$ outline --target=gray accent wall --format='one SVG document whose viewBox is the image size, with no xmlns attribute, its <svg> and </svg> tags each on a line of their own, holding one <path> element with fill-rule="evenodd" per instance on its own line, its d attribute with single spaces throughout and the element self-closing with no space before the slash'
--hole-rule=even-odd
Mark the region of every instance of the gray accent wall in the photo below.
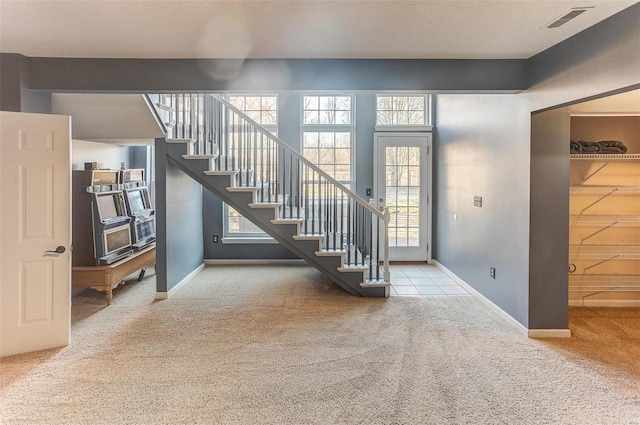
<svg viewBox="0 0 640 425">
<path fill-rule="evenodd" d="M 120 91 L 127 92 L 190 91 L 321 90 L 436 90 L 459 91 L 497 91 L 516 92 L 527 88 L 526 60 L 520 59 L 473 60 L 440 60 L 340 59 L 250 59 L 246 60 L 222 59 L 102 59 L 80 58 L 50 58 L 34 57 L 28 59 L 30 88 L 58 92 L 107 92 Z"/>
<path fill-rule="evenodd" d="M 568 328 L 568 288 L 569 206 L 569 159 L 570 117 L 566 107 L 532 115 L 531 121 L 531 182 L 530 186 L 531 222 L 529 241 L 529 329 L 544 329 L 548 328 L 563 329 Z"/>
<path fill-rule="evenodd" d="M 436 101 L 436 134 L 434 146 L 434 224 L 435 259 L 449 269 L 488 299 L 526 327 L 529 323 L 529 302 L 528 295 L 529 255 L 528 251 L 529 229 L 529 112 L 524 101 L 516 95 L 438 95 Z M 474 196 L 482 196 L 482 207 L 474 206 Z M 490 266 L 496 268 L 496 279 L 489 277 Z"/>
<path fill-rule="evenodd" d="M 156 212 L 157 246 L 156 284 L 157 292 L 168 292 L 203 263 L 204 255 L 202 242 L 203 238 L 202 205 L 202 189 L 200 185 L 174 165 L 168 162 L 166 154 L 166 145 L 163 139 L 156 139 Z"/>
<path fill-rule="evenodd" d="M 52 101 L 50 92 L 41 92 L 30 89 L 28 57 L 18 54 L 6 53 L 8 54 L 0 54 L 0 110 L 17 112 L 44 113 L 50 114 L 52 109 Z"/>
</svg>

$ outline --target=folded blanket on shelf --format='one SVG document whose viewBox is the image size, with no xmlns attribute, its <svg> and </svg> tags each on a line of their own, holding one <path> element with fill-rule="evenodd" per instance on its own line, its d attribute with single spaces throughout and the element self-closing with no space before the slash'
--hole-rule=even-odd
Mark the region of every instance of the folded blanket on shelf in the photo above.
<svg viewBox="0 0 640 425">
<path fill-rule="evenodd" d="M 582 153 L 582 148 L 580 142 L 575 141 L 571 140 L 570 143 L 570 154 L 578 154 Z"/>
<path fill-rule="evenodd" d="M 625 154 L 628 149 L 625 144 L 619 141 L 601 141 L 597 143 L 601 146 L 600 153 L 605 154 Z"/>
<path fill-rule="evenodd" d="M 602 147 L 599 143 L 595 142 L 589 142 L 581 141 L 579 142 L 580 144 L 582 149 L 582 153 L 585 154 L 594 154 L 601 153 Z"/>
</svg>

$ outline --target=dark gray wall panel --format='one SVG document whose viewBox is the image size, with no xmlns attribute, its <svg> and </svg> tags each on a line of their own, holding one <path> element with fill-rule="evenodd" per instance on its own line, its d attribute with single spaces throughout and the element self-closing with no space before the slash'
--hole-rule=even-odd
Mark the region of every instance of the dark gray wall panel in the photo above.
<svg viewBox="0 0 640 425">
<path fill-rule="evenodd" d="M 569 218 L 569 160 L 570 116 L 565 108 L 532 115 L 531 122 L 531 225 L 529 244 L 530 275 L 529 280 L 529 327 L 536 329 L 568 329 L 568 274 Z"/>
<path fill-rule="evenodd" d="M 7 53 L 2 53 L 0 56 L 0 110 L 6 111 L 40 113 L 51 113 L 52 104 L 50 92 L 39 92 L 28 89 L 29 72 L 28 71 L 28 59 L 23 55 Z"/>
<path fill-rule="evenodd" d="M 167 146 L 164 138 L 155 139 L 155 172 L 156 170 L 155 189 L 156 245 L 156 292 L 168 292 L 167 270 L 168 266 L 167 261 L 167 246 L 168 242 L 167 235 L 167 183 Z"/>
<path fill-rule="evenodd" d="M 202 264 L 204 256 L 202 242 L 203 238 L 202 213 L 202 189 L 200 185 L 169 162 L 166 175 L 167 181 L 166 205 L 167 211 L 167 282 L 169 290 Z"/>
<path fill-rule="evenodd" d="M 501 91 L 516 92 L 526 88 L 526 60 L 433 60 L 297 59 L 204 60 L 190 59 L 95 59 L 73 58 L 29 58 L 30 88 L 55 91 L 126 91 L 137 92 L 170 90 L 206 90 L 213 91 L 236 90 L 417 90 L 481 91 Z"/>
<path fill-rule="evenodd" d="M 355 97 L 356 109 L 356 133 L 354 162 L 352 163 L 353 171 L 355 178 L 355 187 L 350 188 L 366 201 L 370 198 L 366 196 L 366 188 L 373 188 L 373 171 L 374 151 L 373 147 L 376 116 L 376 98 L 375 93 L 357 93 Z"/>
<path fill-rule="evenodd" d="M 202 208 L 202 190 L 200 185 L 179 169 L 167 161 L 165 139 L 156 139 L 156 204 L 157 248 L 157 292 L 166 292 L 170 290 L 203 263 L 204 256 L 202 242 L 203 237 Z"/>
<path fill-rule="evenodd" d="M 528 326 L 528 303 L 529 163 L 529 114 L 524 101 L 515 95 L 438 95 L 436 105 L 436 128 L 435 147 L 437 159 L 434 214 L 437 222 L 435 233 L 437 260 L 523 325 Z M 482 208 L 474 207 L 474 196 L 482 196 Z M 489 278 L 489 267 L 496 267 L 496 280 Z"/>
<path fill-rule="evenodd" d="M 17 112 L 21 112 L 21 62 L 26 59 L 23 55 L 2 53 L 0 56 L 0 110 Z"/>
</svg>

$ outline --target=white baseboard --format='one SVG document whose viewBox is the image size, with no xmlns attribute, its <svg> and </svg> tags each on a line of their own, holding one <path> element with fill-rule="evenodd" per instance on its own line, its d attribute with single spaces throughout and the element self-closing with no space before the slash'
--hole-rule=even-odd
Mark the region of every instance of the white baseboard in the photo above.
<svg viewBox="0 0 640 425">
<path fill-rule="evenodd" d="M 522 334 L 531 338 L 554 337 L 570 337 L 571 333 L 569 329 L 529 329 L 515 319 L 491 301 L 460 278 L 454 273 L 436 260 L 432 260 L 431 263 L 435 265 L 448 276 L 501 317 Z"/>
<path fill-rule="evenodd" d="M 205 263 L 203 263 L 199 266 L 177 284 L 173 287 L 167 292 L 156 292 L 155 297 L 156 300 L 161 300 L 168 299 L 172 294 L 198 274 L 205 267 Z"/>
<path fill-rule="evenodd" d="M 576 307 L 640 307 L 640 300 L 602 300 L 593 299 L 589 300 L 569 300 L 569 306 Z"/>
<path fill-rule="evenodd" d="M 205 259 L 203 264 L 210 265 L 293 265 L 306 264 L 305 260 L 299 259 Z"/>
</svg>

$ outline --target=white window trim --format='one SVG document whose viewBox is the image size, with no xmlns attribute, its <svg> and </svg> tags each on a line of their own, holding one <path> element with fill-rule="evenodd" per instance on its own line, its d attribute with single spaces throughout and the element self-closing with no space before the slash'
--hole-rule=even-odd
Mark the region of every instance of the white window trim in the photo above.
<svg viewBox="0 0 640 425">
<path fill-rule="evenodd" d="M 377 125 L 374 127 L 376 132 L 414 132 L 412 133 L 419 132 L 433 132 L 433 126 L 431 125 L 418 126 L 414 125 Z"/>
<path fill-rule="evenodd" d="M 376 93 L 375 98 L 375 117 L 374 117 L 376 124 L 373 129 L 377 132 L 433 132 L 433 100 L 434 96 L 430 93 L 398 93 L 392 92 L 390 93 Z M 378 118 L 378 104 L 377 100 L 378 96 L 390 96 L 394 97 L 413 96 L 421 96 L 425 98 L 425 119 L 426 123 L 423 125 L 403 125 L 399 124 L 383 125 L 377 124 Z"/>
<path fill-rule="evenodd" d="M 274 239 L 270 236 L 266 235 L 261 237 L 255 236 L 226 236 L 221 239 L 223 244 L 279 244 L 279 242 Z"/>
<path fill-rule="evenodd" d="M 351 133 L 350 150 L 350 160 L 352 165 L 350 168 L 350 179 L 347 183 L 351 190 L 354 190 L 356 173 L 355 166 L 356 156 L 356 95 L 351 92 L 335 92 L 302 92 L 299 99 L 300 101 L 299 111 L 300 123 L 300 155 L 304 156 L 304 131 L 329 132 L 349 131 Z M 304 124 L 304 96 L 349 96 L 351 100 L 351 124 Z"/>
</svg>

